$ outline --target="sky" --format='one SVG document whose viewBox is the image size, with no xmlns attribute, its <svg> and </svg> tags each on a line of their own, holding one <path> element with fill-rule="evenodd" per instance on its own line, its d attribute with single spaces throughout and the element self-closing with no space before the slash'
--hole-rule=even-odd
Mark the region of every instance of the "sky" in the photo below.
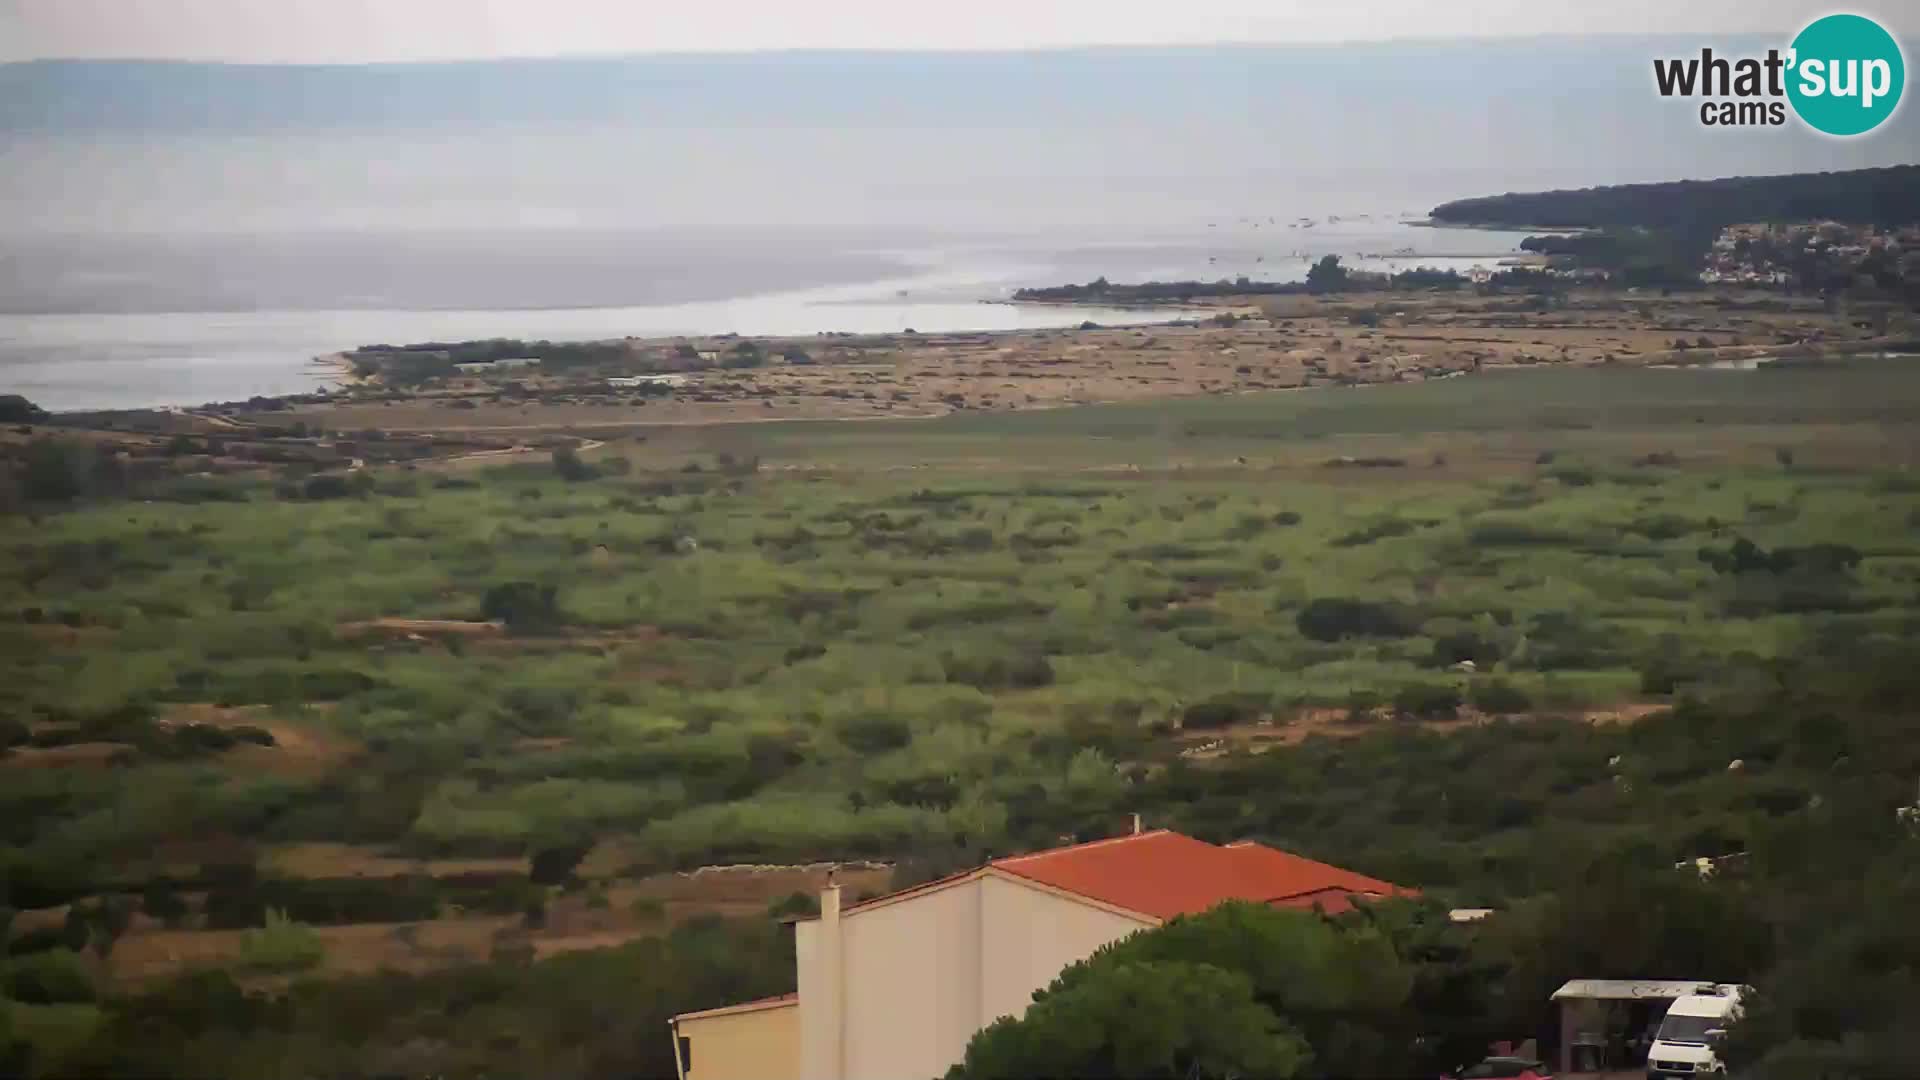
<svg viewBox="0 0 1920 1080">
<path fill-rule="evenodd" d="M 147 58 L 263 63 L 342 63 L 653 52 L 844 48 L 881 49 L 1018 49 L 1130 44 L 1172 45 L 1229 42 L 1307 42 L 1611 33 L 1789 33 L 1833 6 L 1804 0 L 1486 0 L 1188 0 L 1174 5 L 1163 0 L 0 0 L 0 62 L 49 58 Z M 1920 7 L 1909 0 L 1880 0 L 1848 9 L 1877 18 L 1904 39 L 1920 36 Z"/>
</svg>

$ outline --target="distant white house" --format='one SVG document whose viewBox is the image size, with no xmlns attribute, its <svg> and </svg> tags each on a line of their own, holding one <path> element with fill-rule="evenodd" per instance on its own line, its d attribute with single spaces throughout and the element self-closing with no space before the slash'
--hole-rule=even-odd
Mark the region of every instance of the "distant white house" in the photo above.
<svg viewBox="0 0 1920 1080">
<path fill-rule="evenodd" d="M 519 358 L 504 358 L 492 361 L 464 362 L 454 364 L 457 370 L 466 374 L 483 374 L 490 371 L 538 366 L 542 361 L 536 357 L 521 357 Z"/>
<path fill-rule="evenodd" d="M 686 383 L 686 376 L 679 374 L 655 374 L 651 375 L 625 376 L 614 376 L 607 379 L 608 386 L 614 388 L 635 388 L 651 385 L 676 386 Z"/>
</svg>

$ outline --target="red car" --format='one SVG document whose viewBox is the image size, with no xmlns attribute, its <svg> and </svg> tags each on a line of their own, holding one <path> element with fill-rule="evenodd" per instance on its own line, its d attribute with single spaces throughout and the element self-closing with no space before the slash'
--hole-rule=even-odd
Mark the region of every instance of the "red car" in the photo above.
<svg viewBox="0 0 1920 1080">
<path fill-rule="evenodd" d="M 1441 1080 L 1553 1080 L 1548 1067 L 1540 1061 L 1515 1057 L 1489 1057 L 1478 1064 L 1459 1070 L 1457 1075 L 1444 1076 Z"/>
</svg>

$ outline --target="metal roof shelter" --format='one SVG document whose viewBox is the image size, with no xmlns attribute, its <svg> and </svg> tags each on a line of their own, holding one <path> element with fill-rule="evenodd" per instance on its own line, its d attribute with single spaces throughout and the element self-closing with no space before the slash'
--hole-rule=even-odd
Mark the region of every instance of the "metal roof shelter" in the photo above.
<svg viewBox="0 0 1920 1080">
<path fill-rule="evenodd" d="M 1717 992 L 1717 984 L 1700 980 L 1639 980 L 1575 979 L 1569 981 L 1551 995 L 1551 999 L 1557 1001 L 1571 998 L 1605 1000 L 1675 999 L 1693 994 Z"/>
<path fill-rule="evenodd" d="M 1674 1000 L 1690 995 L 1718 993 L 1718 985 L 1707 980 L 1659 980 L 1573 979 L 1554 991 L 1550 999 L 1560 1004 L 1559 1070 L 1562 1074 L 1599 1073 L 1622 1067 L 1631 1070 L 1643 1063 L 1644 1050 L 1637 1050 Z"/>
</svg>

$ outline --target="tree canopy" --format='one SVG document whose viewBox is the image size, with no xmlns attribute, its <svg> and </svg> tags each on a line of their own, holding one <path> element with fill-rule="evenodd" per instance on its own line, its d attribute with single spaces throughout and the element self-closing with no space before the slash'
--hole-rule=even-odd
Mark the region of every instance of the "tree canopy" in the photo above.
<svg viewBox="0 0 1920 1080">
<path fill-rule="evenodd" d="M 1412 1050 L 1407 1007 L 1416 979 L 1388 936 L 1367 920 L 1339 924 L 1307 911 L 1281 910 L 1251 903 L 1231 903 L 1113 943 L 1061 973 L 1020 1020 L 1003 1019 L 977 1035 L 953 1076 L 959 1080 L 1046 1076 L 1177 1077 L 1393 1075 L 1407 1068 Z"/>
<path fill-rule="evenodd" d="M 1309 291 L 1319 293 L 1339 291 L 1345 288 L 1349 282 L 1349 273 L 1340 263 L 1340 256 L 1330 254 L 1323 257 L 1308 270 L 1306 281 Z"/>
<path fill-rule="evenodd" d="M 1066 976 L 1042 993 L 1023 1019 L 1004 1018 L 978 1033 L 969 1046 L 965 1061 L 948 1074 L 956 1080 L 1012 1080 L 1029 1077 L 1223 1078 L 1240 1076 L 1297 1077 L 1310 1054 L 1302 1037 L 1256 999 L 1248 976 L 1205 963 L 1113 961 L 1077 978 Z"/>
</svg>

